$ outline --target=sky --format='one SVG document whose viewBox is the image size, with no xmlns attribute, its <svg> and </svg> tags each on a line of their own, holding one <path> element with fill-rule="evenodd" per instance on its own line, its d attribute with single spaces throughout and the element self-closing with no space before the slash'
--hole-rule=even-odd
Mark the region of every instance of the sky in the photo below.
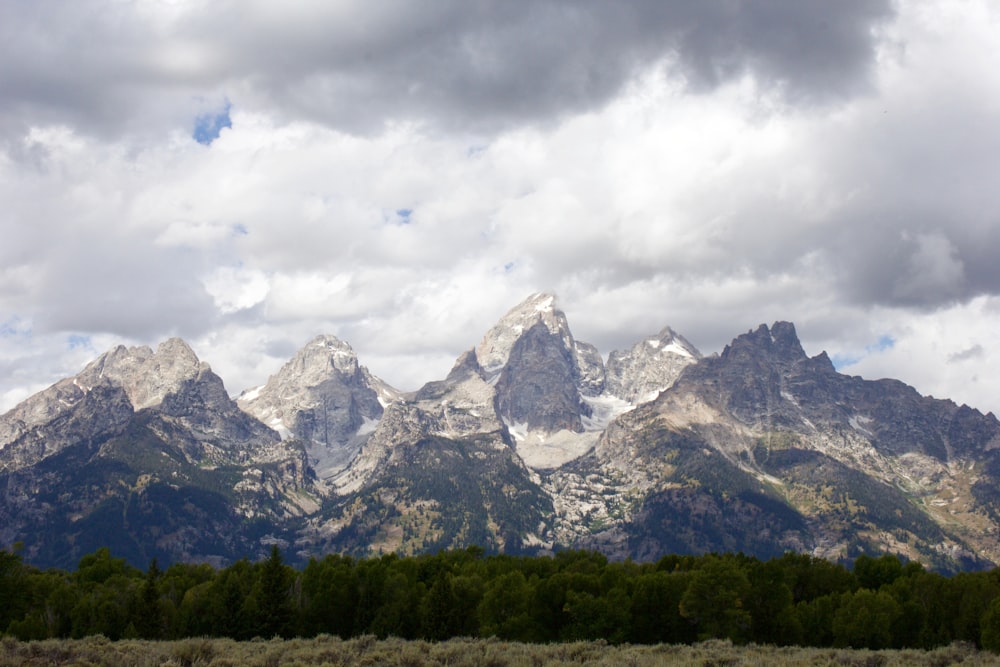
<svg viewBox="0 0 1000 667">
<path fill-rule="evenodd" d="M 67 375 L 115 345 L 151 345 L 179 335 L 223 378 L 231 394 L 261 384 L 314 335 L 330 333 L 350 343 L 370 371 L 404 391 L 439 378 L 509 309 L 537 290 L 556 293 L 576 339 L 595 344 L 605 356 L 669 325 L 708 355 L 762 323 L 792 321 L 809 355 L 827 351 L 844 374 L 899 378 L 924 393 L 1000 414 L 1000 6 L 989 0 L 533 1 L 507 0 L 371 1 L 6 0 L 0 11 L 0 412 Z"/>
</svg>

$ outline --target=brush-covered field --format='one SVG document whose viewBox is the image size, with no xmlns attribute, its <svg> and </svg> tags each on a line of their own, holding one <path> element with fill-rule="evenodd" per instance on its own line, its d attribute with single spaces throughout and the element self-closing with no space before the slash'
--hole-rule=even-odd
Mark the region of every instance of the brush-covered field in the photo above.
<svg viewBox="0 0 1000 667">
<path fill-rule="evenodd" d="M 125 640 L 113 642 L 101 636 L 72 640 L 48 640 L 24 642 L 7 637 L 0 641 L 0 666 L 29 667 L 59 665 L 98 667 L 145 667 L 162 666 L 193 667 L 364 666 L 535 667 L 579 665 L 618 667 L 666 665 L 709 667 L 765 666 L 770 667 L 795 666 L 862 667 L 916 666 L 943 667 L 950 665 L 1000 665 L 1000 656 L 960 643 L 927 651 L 915 650 L 864 650 L 765 646 L 757 645 L 737 646 L 728 641 L 714 640 L 691 645 L 613 646 L 600 641 L 551 644 L 530 644 L 489 639 L 453 639 L 441 642 L 389 638 L 380 640 L 371 635 L 345 640 L 323 634 L 311 639 L 234 641 L 229 639 L 188 639 L 172 641 Z"/>
</svg>

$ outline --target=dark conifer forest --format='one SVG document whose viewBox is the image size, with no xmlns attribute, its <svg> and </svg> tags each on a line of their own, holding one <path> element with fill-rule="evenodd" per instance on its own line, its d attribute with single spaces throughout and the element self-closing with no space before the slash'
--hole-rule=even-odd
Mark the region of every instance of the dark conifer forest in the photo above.
<svg viewBox="0 0 1000 667">
<path fill-rule="evenodd" d="M 176 563 L 162 570 L 154 559 L 144 573 L 103 548 L 82 558 L 75 571 L 41 570 L 23 562 L 17 551 L 0 551 L 0 630 L 20 640 L 101 636 L 111 639 L 176 639 L 190 637 L 260 638 L 335 635 L 345 639 L 367 635 L 441 641 L 456 637 L 489 637 L 533 643 L 603 640 L 611 644 L 681 644 L 713 639 L 759 644 L 867 648 L 934 648 L 960 641 L 1000 653 L 1000 570 L 943 576 L 890 555 L 857 557 L 851 567 L 792 552 L 766 561 L 737 554 L 666 556 L 653 563 L 611 562 L 598 552 L 566 551 L 547 558 L 488 555 L 478 548 L 411 557 L 389 555 L 365 560 L 331 554 L 298 570 L 287 565 L 277 545 L 259 562 L 240 560 L 220 570 L 205 564 Z"/>
</svg>

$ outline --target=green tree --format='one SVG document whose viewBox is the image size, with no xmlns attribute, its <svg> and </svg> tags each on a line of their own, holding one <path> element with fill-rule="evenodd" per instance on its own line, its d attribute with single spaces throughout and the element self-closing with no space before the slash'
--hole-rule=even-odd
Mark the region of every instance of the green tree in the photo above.
<svg viewBox="0 0 1000 667">
<path fill-rule="evenodd" d="M 889 648 L 892 644 L 892 627 L 900 613 L 900 606 L 886 591 L 875 591 L 864 588 L 852 593 L 845 593 L 838 609 L 833 618 L 832 628 L 835 646 L 842 647 L 880 649 Z"/>
<path fill-rule="evenodd" d="M 882 586 L 890 584 L 903 575 L 904 567 L 898 557 L 885 553 L 876 559 L 866 554 L 860 554 L 854 562 L 854 574 L 860 586 L 875 591 L 879 590 Z"/>
<path fill-rule="evenodd" d="M 273 544 L 268 557 L 260 567 L 259 579 L 256 593 L 257 611 L 256 634 L 266 638 L 277 636 L 290 637 L 292 633 L 294 614 L 291 596 L 291 588 L 295 575 L 293 571 L 285 565 L 278 545 Z"/>
<path fill-rule="evenodd" d="M 163 637 L 164 631 L 163 615 L 160 603 L 160 596 L 158 585 L 161 574 L 155 556 L 151 561 L 142 585 L 139 589 L 132 623 L 139 637 L 145 639 L 159 639 Z"/>
<path fill-rule="evenodd" d="M 26 603 L 28 598 L 27 593 L 27 573 L 19 554 L 15 551 L 0 550 L 0 632 L 7 628 L 12 621 L 20 620 L 27 610 Z"/>
<path fill-rule="evenodd" d="M 1000 653 L 1000 596 L 993 599 L 983 616 L 980 623 L 981 631 L 981 645 L 985 649 L 995 653 Z"/>
<path fill-rule="evenodd" d="M 855 576 L 844 567 L 821 558 L 803 554 L 789 552 L 772 561 L 784 574 L 786 582 L 792 592 L 794 604 L 833 594 L 838 594 L 858 588 Z"/>
<path fill-rule="evenodd" d="M 321 633 L 336 634 L 345 639 L 353 635 L 355 624 L 355 612 L 358 601 L 357 579 L 352 559 L 337 555 L 328 555 L 321 562 L 311 558 L 302 574 L 302 632 L 306 637 Z"/>
<path fill-rule="evenodd" d="M 790 575 L 782 569 L 780 561 L 772 560 L 764 563 L 755 563 L 749 571 L 750 591 L 746 601 L 746 608 L 751 617 L 751 639 L 757 643 L 785 645 L 800 643 L 801 639 L 801 627 L 793 605 L 793 594 L 788 583 Z"/>
<path fill-rule="evenodd" d="M 496 636 L 502 639 L 528 641 L 532 639 L 534 627 L 530 613 L 530 604 L 533 597 L 532 591 L 523 573 L 519 571 L 513 571 L 496 577 L 488 583 L 479 608 L 480 632 L 482 636 Z"/>
<path fill-rule="evenodd" d="M 951 590 L 950 603 L 952 626 L 951 640 L 965 641 L 977 643 L 981 640 L 980 622 L 994 599 L 1000 595 L 1000 584 L 993 573 L 976 572 L 978 573 L 961 573 L 948 580 L 948 586 Z"/>
<path fill-rule="evenodd" d="M 834 640 L 833 627 L 833 622 L 841 596 L 832 594 L 818 597 L 812 600 L 799 602 L 795 608 L 796 617 L 801 634 L 801 643 L 810 646 L 831 646 Z"/>
<path fill-rule="evenodd" d="M 216 576 L 207 594 L 212 628 L 211 635 L 222 636 L 238 639 L 250 639 L 255 635 L 254 619 L 249 616 L 248 602 L 253 585 L 253 566 L 245 559 L 241 559 L 227 567 Z"/>
<path fill-rule="evenodd" d="M 457 601 L 452 582 L 452 576 L 444 571 L 439 572 L 421 605 L 421 633 L 425 638 L 436 641 L 445 640 L 458 634 L 460 623 L 456 615 L 457 607 Z"/>
<path fill-rule="evenodd" d="M 735 642 L 745 641 L 748 636 L 751 624 L 751 617 L 744 604 L 750 592 L 750 584 L 746 575 L 737 564 L 728 559 L 708 555 L 700 568 L 695 571 L 689 586 L 682 598 L 679 606 L 681 615 L 695 625 L 698 639 L 727 638 Z"/>
<path fill-rule="evenodd" d="M 419 633 L 420 625 L 420 602 L 424 592 L 424 584 L 412 580 L 402 572 L 390 569 L 384 583 L 382 602 L 376 611 L 370 627 L 371 632 L 382 638 L 394 636 L 406 639 L 415 639 Z"/>
<path fill-rule="evenodd" d="M 620 643 L 626 640 L 630 631 L 630 600 L 625 590 L 616 586 L 605 594 L 596 596 L 586 592 L 568 591 L 566 607 L 570 620 L 566 633 L 567 638 L 576 640 L 591 639 L 605 639 L 612 643 Z"/>
<path fill-rule="evenodd" d="M 631 641 L 635 643 L 653 644 L 658 643 L 689 643 L 696 639 L 696 627 L 680 614 L 680 602 L 689 584 L 692 575 L 686 571 L 679 571 L 669 574 L 663 570 L 637 576 L 634 584 L 634 588 L 631 598 Z"/>
</svg>

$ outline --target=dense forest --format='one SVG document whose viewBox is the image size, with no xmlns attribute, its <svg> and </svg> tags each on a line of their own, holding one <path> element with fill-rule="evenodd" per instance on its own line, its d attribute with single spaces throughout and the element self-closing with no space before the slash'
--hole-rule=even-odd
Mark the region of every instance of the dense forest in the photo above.
<svg viewBox="0 0 1000 667">
<path fill-rule="evenodd" d="M 857 557 L 852 568 L 792 552 L 766 562 L 739 554 L 664 557 L 655 563 L 611 562 L 597 552 L 566 551 L 547 558 L 488 555 L 476 548 L 422 556 L 358 559 L 337 555 L 311 560 L 300 572 L 287 565 L 276 545 L 267 558 L 254 564 L 244 559 L 220 570 L 204 564 L 174 564 L 162 571 L 154 559 L 144 573 L 103 548 L 82 558 L 75 572 L 40 570 L 24 563 L 16 551 L 0 551 L 0 629 L 19 639 L 76 638 L 100 634 L 107 638 L 177 639 L 187 637 L 226 637 L 236 639 L 330 635 L 346 638 L 368 635 L 439 641 L 454 637 L 489 637 L 528 642 L 554 642 L 603 639 L 613 644 L 689 643 L 715 638 L 741 643 L 868 648 L 934 648 L 962 640 L 1000 653 L 1000 570 L 943 576 L 890 555 Z"/>
</svg>

